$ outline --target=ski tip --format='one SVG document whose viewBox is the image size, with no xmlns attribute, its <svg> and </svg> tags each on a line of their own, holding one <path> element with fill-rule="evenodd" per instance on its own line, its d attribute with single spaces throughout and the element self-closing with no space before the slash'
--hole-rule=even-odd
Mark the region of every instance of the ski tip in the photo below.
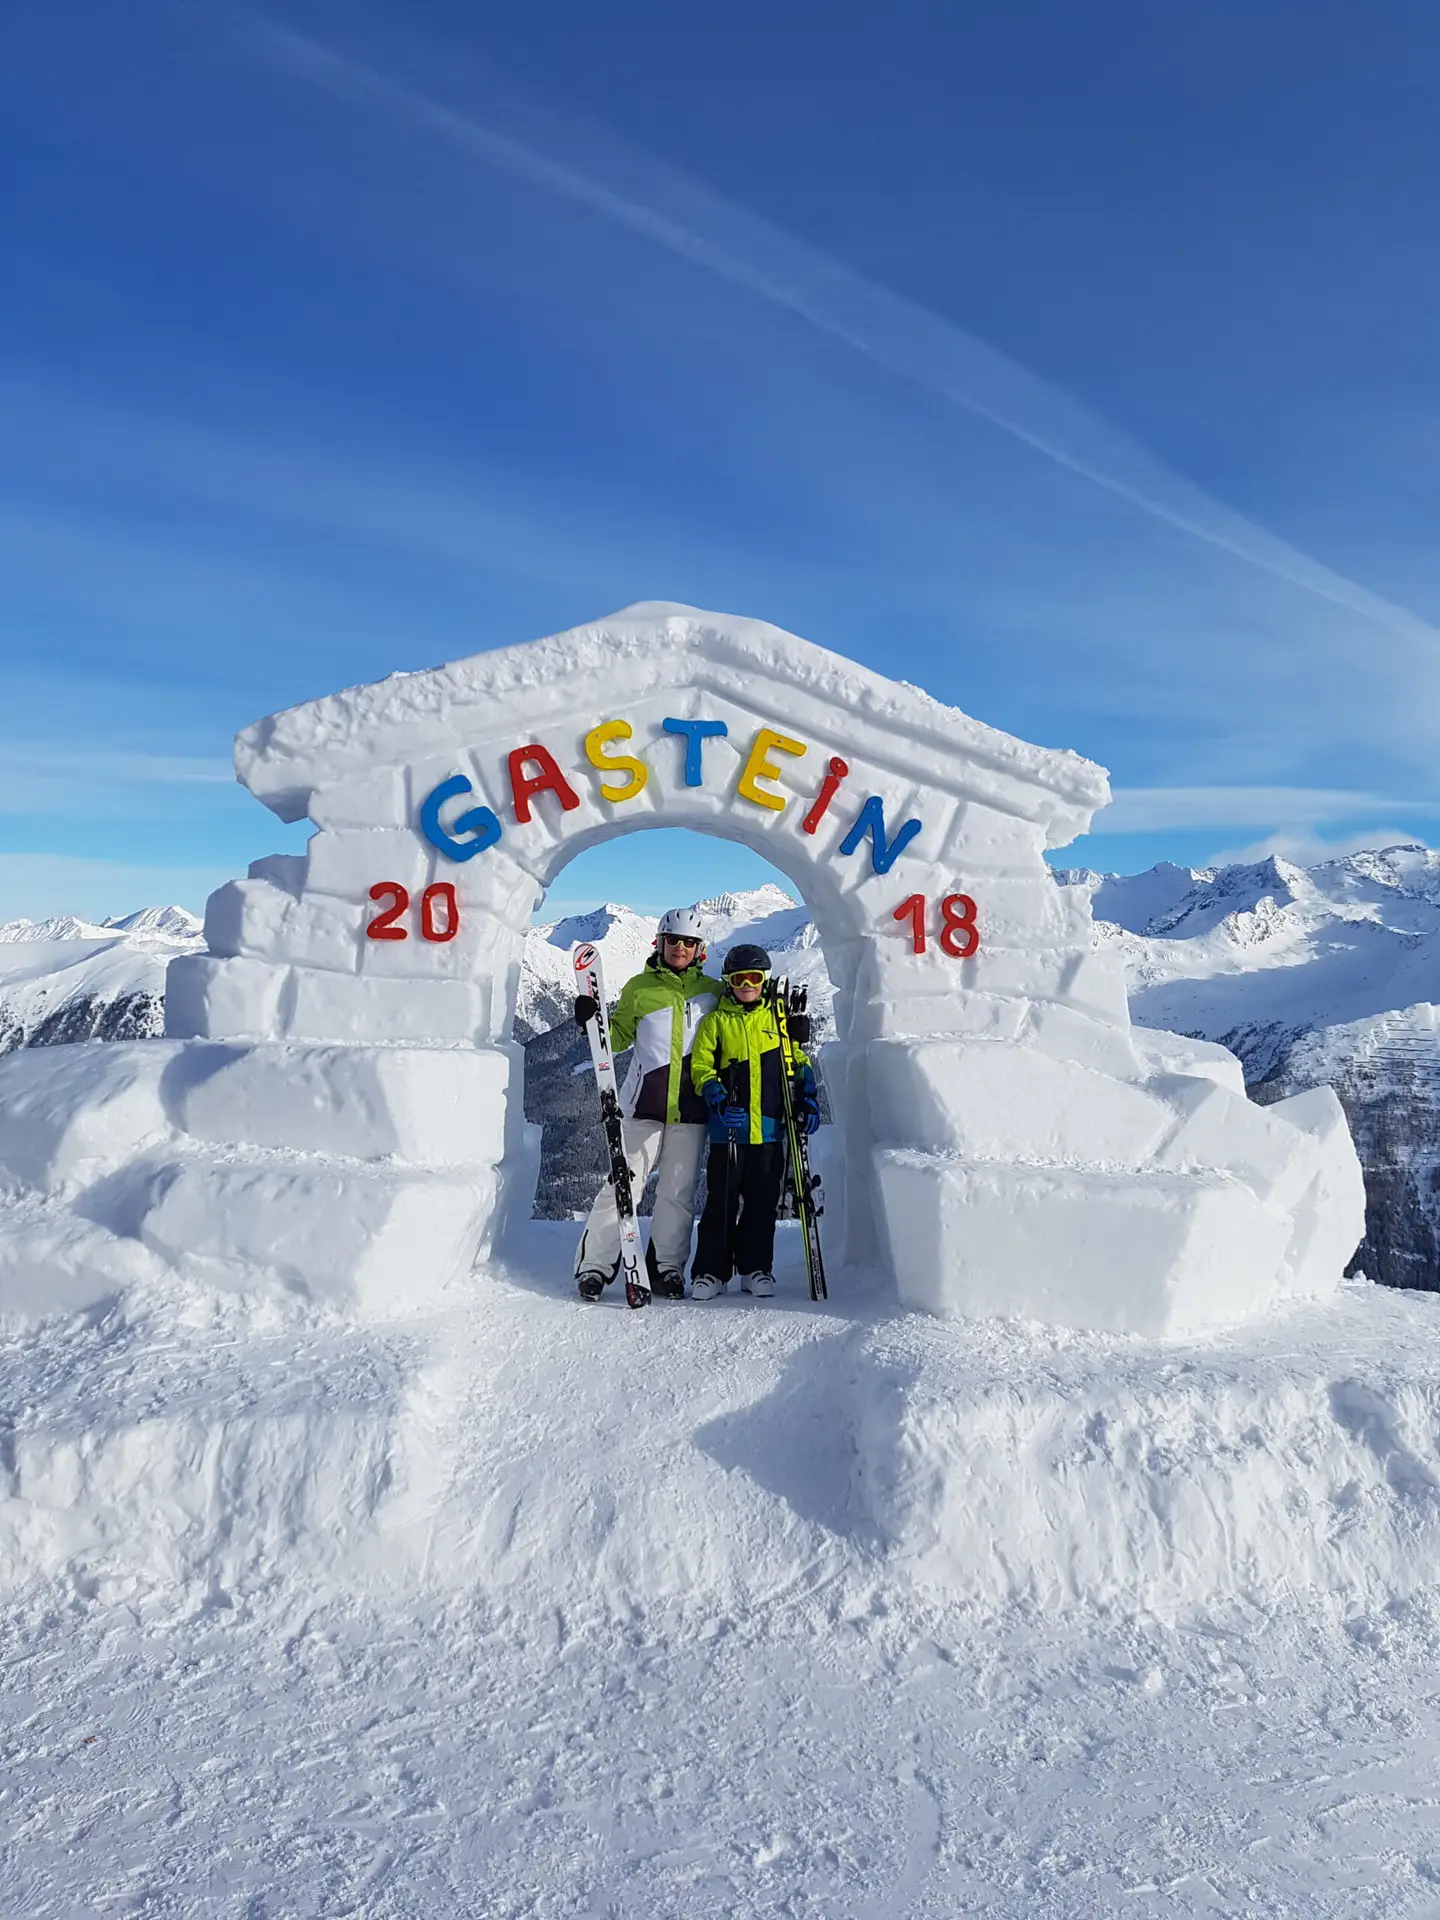
<svg viewBox="0 0 1440 1920">
<path fill-rule="evenodd" d="M 593 963 L 597 956 L 597 950 L 594 944 L 584 944 L 576 949 L 574 956 L 574 967 L 577 972 L 587 970 Z"/>
</svg>

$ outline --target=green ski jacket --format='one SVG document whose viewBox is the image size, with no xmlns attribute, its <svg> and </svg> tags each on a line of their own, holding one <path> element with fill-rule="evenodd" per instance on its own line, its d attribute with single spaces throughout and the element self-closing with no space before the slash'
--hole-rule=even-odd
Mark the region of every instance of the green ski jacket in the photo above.
<svg viewBox="0 0 1440 1920">
<path fill-rule="evenodd" d="M 762 1001 L 746 1008 L 726 993 L 701 1022 L 692 1051 L 691 1073 L 697 1093 L 718 1076 L 733 1103 L 749 1111 L 749 1143 L 758 1144 L 781 1137 L 783 1127 L 782 1054 L 775 1008 Z M 804 1051 L 792 1044 L 794 1065 L 808 1068 L 810 1063 Z M 711 1139 L 724 1138 L 716 1123 L 711 1128 Z"/>
<path fill-rule="evenodd" d="M 703 973 L 698 962 L 680 973 L 666 966 L 656 953 L 623 988 L 611 1017 L 612 1047 L 617 1054 L 633 1047 L 631 1063 L 619 1093 L 622 1112 L 630 1117 L 674 1123 L 704 1124 L 707 1111 L 692 1085 L 688 1062 L 694 1038 L 704 1016 L 718 1004 L 721 984 Z"/>
</svg>

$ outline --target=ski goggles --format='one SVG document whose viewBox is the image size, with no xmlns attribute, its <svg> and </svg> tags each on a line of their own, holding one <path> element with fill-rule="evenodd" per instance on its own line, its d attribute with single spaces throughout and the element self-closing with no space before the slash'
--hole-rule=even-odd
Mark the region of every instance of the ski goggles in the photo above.
<svg viewBox="0 0 1440 1920">
<path fill-rule="evenodd" d="M 724 976 L 728 983 L 760 986 L 764 984 L 768 976 L 764 970 L 754 969 L 747 969 L 729 973 Z"/>
</svg>

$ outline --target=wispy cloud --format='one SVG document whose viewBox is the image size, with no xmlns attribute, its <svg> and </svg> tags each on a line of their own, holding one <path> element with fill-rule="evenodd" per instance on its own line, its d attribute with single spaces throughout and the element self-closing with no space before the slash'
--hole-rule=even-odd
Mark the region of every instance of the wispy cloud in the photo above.
<svg viewBox="0 0 1440 1920">
<path fill-rule="evenodd" d="M 625 554 L 631 574 L 695 571 L 713 563 L 718 541 L 692 518 L 655 501 L 618 507 L 612 491 L 570 475 L 540 483 L 472 452 L 463 462 L 388 444 L 301 441 L 281 428 L 252 430 L 206 425 L 91 397 L 55 381 L 0 372 L 0 409 L 7 421 L 8 451 L 25 462 L 31 492 L 41 458 L 123 490 L 132 511 L 141 497 L 216 510 L 214 524 L 189 527 L 183 538 L 116 528 L 93 507 L 54 512 L 8 502 L 0 481 L 0 547 L 17 567 L 41 568 L 83 596 L 102 569 L 143 571 L 174 578 L 184 609 L 204 591 L 212 603 L 283 592 L 303 614 L 340 605 L 334 578 L 304 564 L 235 563 L 240 519 L 338 537 L 374 556 L 399 557 L 471 584 L 499 577 L 587 595 L 622 572 L 616 554 Z M 770 555 L 763 563 L 768 576 L 800 584 L 819 577 L 819 569 L 797 560 Z M 284 392 L 266 391 L 271 414 L 284 412 Z M 844 569 L 827 563 L 825 581 L 844 577 Z"/>
<path fill-rule="evenodd" d="M 1221 848 L 1205 857 L 1204 865 L 1252 864 L 1271 857 L 1282 857 L 1298 865 L 1307 866 L 1362 850 L 1412 843 L 1418 838 L 1412 829 L 1371 825 L 1348 832 L 1326 835 L 1303 830 L 1275 832 L 1249 843 Z"/>
<path fill-rule="evenodd" d="M 468 159 L 501 169 L 583 207 L 815 326 L 880 365 L 997 428 L 1134 509 L 1360 620 L 1362 629 L 1311 643 L 1378 667 L 1387 641 L 1392 673 L 1409 674 L 1408 714 L 1418 725 L 1432 722 L 1440 699 L 1435 670 L 1440 633 L 1422 618 L 1309 556 L 1193 485 L 1092 410 L 978 338 L 712 192 L 648 154 L 592 127 L 558 122 L 529 107 L 521 133 L 501 123 L 517 116 L 513 97 L 483 114 L 459 109 L 333 48 L 240 7 L 257 46 L 292 74 L 435 139 Z"/>
<path fill-rule="evenodd" d="M 1440 815 L 1440 804 L 1345 790 L 1282 786 L 1195 786 L 1170 788 L 1124 788 L 1115 790 L 1111 805 L 1095 819 L 1096 834 L 1130 834 L 1209 827 L 1261 827 L 1285 832 L 1377 816 Z M 1374 844 L 1373 839 L 1361 839 L 1356 844 Z"/>
<path fill-rule="evenodd" d="M 70 743 L 0 741 L 0 814 L 94 815 L 99 809 L 116 813 L 148 798 L 163 805 L 177 788 L 222 788 L 234 784 L 234 769 L 227 761 L 193 756 L 78 749 Z"/>
</svg>

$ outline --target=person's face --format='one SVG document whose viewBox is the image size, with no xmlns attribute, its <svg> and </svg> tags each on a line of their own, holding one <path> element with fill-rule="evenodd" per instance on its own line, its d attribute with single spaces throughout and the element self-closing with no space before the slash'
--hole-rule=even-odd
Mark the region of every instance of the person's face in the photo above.
<svg viewBox="0 0 1440 1920">
<path fill-rule="evenodd" d="M 731 992 L 741 1005 L 752 1005 L 759 1000 L 763 991 L 763 979 L 735 976 L 730 979 Z"/>
<path fill-rule="evenodd" d="M 676 971 L 683 971 L 695 961 L 700 945 L 699 939 L 680 936 L 666 935 L 662 941 L 662 957 L 665 965 Z"/>
</svg>

